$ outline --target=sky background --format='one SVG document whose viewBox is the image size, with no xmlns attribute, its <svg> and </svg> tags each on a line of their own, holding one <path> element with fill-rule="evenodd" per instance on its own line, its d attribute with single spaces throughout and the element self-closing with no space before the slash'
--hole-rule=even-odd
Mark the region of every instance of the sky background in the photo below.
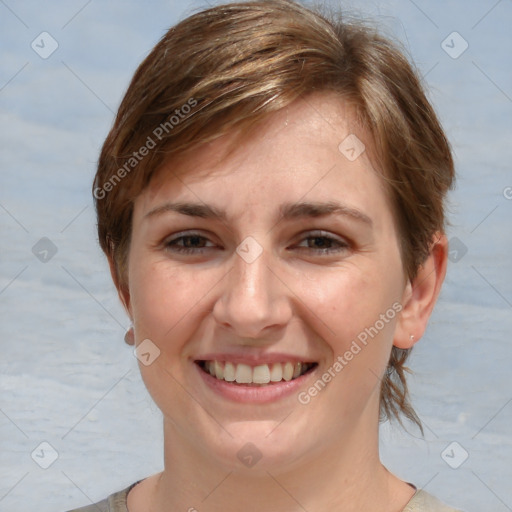
<svg viewBox="0 0 512 512">
<path fill-rule="evenodd" d="M 0 350 L 0 511 L 26 511 L 36 504 L 39 512 L 62 511 L 90 503 L 162 469 L 161 417 L 141 382 L 135 358 L 122 340 L 129 323 L 120 305 L 96 237 L 91 185 L 99 150 L 113 120 L 113 116 L 136 67 L 171 25 L 209 3 L 152 0 L 147 2 L 82 0 L 40 2 L 0 0 L 0 115 L 1 119 L 0 186 Z M 416 374 L 410 380 L 414 405 L 426 428 L 425 439 L 384 423 L 381 450 L 383 462 L 402 478 L 467 511 L 512 511 L 512 380 L 510 371 L 512 316 L 512 142 L 512 0 L 452 1 L 399 0 L 342 2 L 349 12 L 375 17 L 384 30 L 401 40 L 427 83 L 432 100 L 452 144 L 458 173 L 457 189 L 450 194 L 449 209 L 451 253 L 447 279 L 426 335 L 414 350 L 410 365 Z"/>
</svg>

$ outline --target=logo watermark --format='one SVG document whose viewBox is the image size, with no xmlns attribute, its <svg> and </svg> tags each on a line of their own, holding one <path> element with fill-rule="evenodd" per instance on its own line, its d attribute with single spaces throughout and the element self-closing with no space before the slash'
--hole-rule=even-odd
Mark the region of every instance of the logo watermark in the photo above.
<svg viewBox="0 0 512 512">
<path fill-rule="evenodd" d="M 353 340 L 349 348 L 342 355 L 338 355 L 335 361 L 321 376 L 314 384 L 305 391 L 298 393 L 298 400 L 301 404 L 306 405 L 310 403 L 311 399 L 318 395 L 349 363 L 358 354 L 368 345 L 369 339 L 373 339 L 389 322 L 395 318 L 398 313 L 402 311 L 403 307 L 400 302 L 395 302 L 385 313 L 381 314 L 372 326 L 366 328 L 357 335 L 356 339 Z"/>
<path fill-rule="evenodd" d="M 156 140 L 161 141 L 165 135 L 171 132 L 180 122 L 188 117 L 192 110 L 198 103 L 196 99 L 190 98 L 187 102 L 174 112 L 168 119 L 153 130 L 152 134 L 148 136 L 144 144 L 138 150 L 133 152 L 132 155 L 123 166 L 118 169 L 101 187 L 96 187 L 93 192 L 94 197 L 99 200 L 104 199 L 108 193 L 112 191 L 117 185 L 124 178 L 149 154 L 151 150 L 155 148 L 157 144 Z"/>
</svg>

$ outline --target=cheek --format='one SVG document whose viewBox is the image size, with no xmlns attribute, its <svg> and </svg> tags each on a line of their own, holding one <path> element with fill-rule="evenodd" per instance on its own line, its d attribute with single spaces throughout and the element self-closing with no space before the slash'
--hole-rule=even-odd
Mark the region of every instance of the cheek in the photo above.
<svg viewBox="0 0 512 512">
<path fill-rule="evenodd" d="M 308 298 L 307 308 L 316 314 L 310 319 L 330 350 L 332 359 L 326 363 L 329 374 L 324 377 L 330 381 L 326 397 L 336 395 L 332 399 L 337 403 L 356 408 L 365 403 L 379 381 L 387 365 L 392 344 L 395 325 L 401 309 L 400 298 L 400 266 L 395 273 L 378 267 L 364 269 L 360 268 L 337 269 L 324 279 L 317 281 L 322 286 L 315 286 L 316 293 L 304 290 L 304 296 Z"/>
<path fill-rule="evenodd" d="M 391 307 L 400 299 L 400 287 L 396 285 L 399 280 L 392 276 L 392 272 L 386 272 L 378 268 L 367 268 L 348 265 L 343 268 L 338 268 L 319 276 L 314 280 L 302 281 L 300 294 L 312 317 L 317 317 L 317 325 L 325 325 L 320 331 L 325 334 L 324 338 L 331 341 L 331 345 L 334 350 L 343 350 L 347 342 L 355 338 L 367 328 L 378 322 L 377 327 L 384 332 L 388 332 L 394 323 L 397 311 Z M 385 326 L 380 321 L 381 315 L 386 315 Z"/>
<path fill-rule="evenodd" d="M 130 285 L 131 298 L 136 330 L 138 339 L 142 336 L 152 339 L 155 343 L 162 345 L 166 339 L 174 339 L 178 341 L 181 337 L 170 334 L 174 331 L 180 331 L 187 323 L 187 317 L 193 316 L 195 311 L 201 308 L 201 302 L 204 298 L 209 287 L 210 280 L 207 273 L 198 272 L 193 275 L 179 267 L 170 265 L 166 260 L 149 262 L 141 262 L 132 273 Z"/>
<path fill-rule="evenodd" d="M 158 347 L 158 355 L 151 364 L 145 365 L 140 361 L 139 367 L 145 386 L 155 402 L 164 414 L 174 410 L 191 412 L 195 402 L 190 400 L 190 395 L 183 384 L 186 380 L 188 342 L 192 336 L 197 335 L 198 323 L 197 316 L 204 306 L 202 300 L 207 292 L 213 285 L 208 278 L 207 273 L 192 274 L 177 267 L 170 266 L 168 261 L 144 261 L 140 259 L 138 264 L 134 264 L 131 275 L 130 288 L 135 331 L 137 342 L 148 339 Z"/>
<path fill-rule="evenodd" d="M 382 275 L 373 275 L 366 273 L 347 272 L 334 274 L 330 279 L 325 281 L 321 294 L 316 294 L 316 302 L 310 300 L 308 307 L 317 314 L 316 327 L 321 334 L 332 355 L 314 383 L 301 396 L 301 403 L 308 403 L 312 407 L 313 415 L 321 424 L 328 416 L 333 426 L 333 435 L 337 435 L 335 429 L 347 423 L 349 417 L 354 419 L 361 415 L 369 402 L 376 403 L 378 399 L 378 388 L 387 365 L 392 345 L 395 326 L 401 307 L 399 300 L 400 296 L 396 283 L 391 283 Z"/>
</svg>

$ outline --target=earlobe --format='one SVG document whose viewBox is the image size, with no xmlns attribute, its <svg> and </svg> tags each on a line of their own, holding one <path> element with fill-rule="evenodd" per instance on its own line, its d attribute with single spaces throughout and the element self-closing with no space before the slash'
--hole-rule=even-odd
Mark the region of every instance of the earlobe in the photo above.
<svg viewBox="0 0 512 512">
<path fill-rule="evenodd" d="M 406 349 L 411 348 L 424 334 L 431 314 L 438 297 L 445 277 L 447 265 L 448 243 L 446 236 L 442 233 L 435 233 L 428 257 L 419 269 L 417 274 L 413 281 L 407 284 L 403 294 L 402 304 L 403 308 L 397 323 L 394 339 L 394 345 L 399 348 Z"/>
</svg>

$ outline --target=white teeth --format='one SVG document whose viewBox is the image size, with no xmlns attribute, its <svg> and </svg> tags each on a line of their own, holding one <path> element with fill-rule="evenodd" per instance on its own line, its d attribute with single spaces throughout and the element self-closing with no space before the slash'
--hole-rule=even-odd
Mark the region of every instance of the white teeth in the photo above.
<svg viewBox="0 0 512 512">
<path fill-rule="evenodd" d="M 236 379 L 235 368 L 233 364 L 229 362 L 226 362 L 224 368 L 224 380 L 229 382 L 233 382 Z"/>
<path fill-rule="evenodd" d="M 217 379 L 240 384 L 254 384 L 265 385 L 271 382 L 289 381 L 293 379 L 297 378 L 310 368 L 312 364 L 299 362 L 297 363 L 288 362 L 284 363 L 263 364 L 252 367 L 246 363 L 234 364 L 229 362 L 216 361 L 205 361 L 203 367 L 205 371 Z"/>
<path fill-rule="evenodd" d="M 265 364 L 254 367 L 253 372 L 252 378 L 252 382 L 262 384 L 268 384 L 270 381 L 270 371 L 268 365 Z"/>
<path fill-rule="evenodd" d="M 290 381 L 293 377 L 294 370 L 294 366 L 291 362 L 287 362 L 284 366 L 283 371 L 283 379 L 286 381 Z"/>
<path fill-rule="evenodd" d="M 215 375 L 217 379 L 221 379 L 221 381 L 224 377 L 224 371 L 222 366 L 220 362 L 216 361 L 214 361 Z"/>
<path fill-rule="evenodd" d="M 249 365 L 243 364 L 238 364 L 236 368 L 236 382 L 240 384 L 248 384 L 252 382 L 252 369 Z"/>
<path fill-rule="evenodd" d="M 282 380 L 283 376 L 282 365 L 278 363 L 272 365 L 272 369 L 270 373 L 270 380 L 273 382 L 278 382 Z"/>
</svg>

